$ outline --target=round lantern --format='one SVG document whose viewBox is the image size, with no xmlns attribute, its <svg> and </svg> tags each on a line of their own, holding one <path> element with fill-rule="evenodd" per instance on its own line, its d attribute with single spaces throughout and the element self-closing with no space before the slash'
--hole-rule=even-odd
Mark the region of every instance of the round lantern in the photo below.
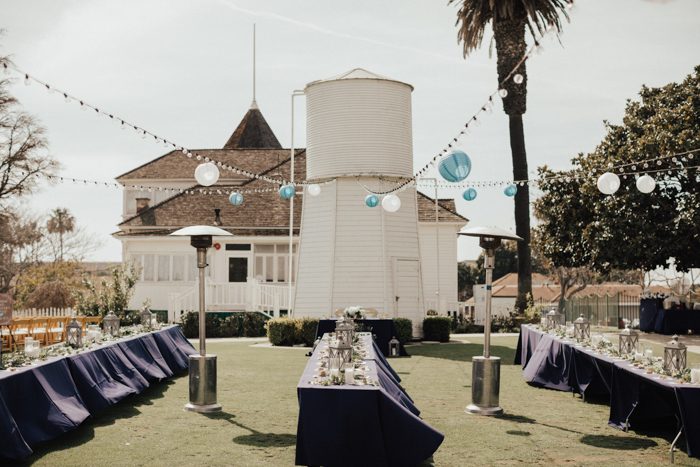
<svg viewBox="0 0 700 467">
<path fill-rule="evenodd" d="M 458 150 L 454 150 L 446 157 L 441 161 L 438 168 L 441 175 L 444 179 L 450 182 L 459 182 L 467 178 L 471 170 L 471 161 L 468 155 L 462 151 Z"/>
<path fill-rule="evenodd" d="M 477 191 L 473 188 L 469 188 L 463 192 L 463 199 L 467 201 L 471 201 L 475 199 L 477 196 Z"/>
<path fill-rule="evenodd" d="M 202 186 L 209 186 L 213 185 L 218 181 L 219 177 L 219 169 L 215 164 L 210 162 L 199 164 L 195 170 L 194 176 L 198 184 Z"/>
<path fill-rule="evenodd" d="M 284 200 L 288 200 L 295 196 L 296 191 L 294 185 L 282 185 L 284 186 L 280 187 L 279 192 L 280 197 Z"/>
<path fill-rule="evenodd" d="M 399 210 L 401 206 L 401 201 L 399 197 L 393 194 L 387 194 L 382 200 L 382 206 L 384 210 L 391 213 L 395 212 Z"/>
<path fill-rule="evenodd" d="M 646 194 L 651 192 L 655 189 L 656 183 L 654 179 L 650 176 L 645 174 L 637 179 L 636 184 L 637 189 L 641 192 Z"/>
<path fill-rule="evenodd" d="M 376 207 L 379 203 L 379 199 L 376 195 L 372 194 L 370 194 L 365 197 L 364 201 L 366 206 L 372 208 Z"/>
<path fill-rule="evenodd" d="M 242 194 L 237 192 L 234 192 L 230 194 L 229 199 L 230 203 L 235 206 L 238 206 L 243 204 L 244 198 Z"/>
<path fill-rule="evenodd" d="M 318 196 L 321 192 L 321 187 L 317 184 L 312 184 L 307 186 L 307 193 L 311 196 L 315 197 Z"/>
<path fill-rule="evenodd" d="M 514 197 L 517 192 L 517 186 L 513 184 L 509 185 L 504 189 L 504 194 L 509 197 Z"/>
<path fill-rule="evenodd" d="M 606 172 L 599 177 L 597 181 L 597 187 L 602 194 L 608 195 L 612 195 L 619 189 L 620 185 L 620 181 L 619 177 L 615 174 L 611 172 Z"/>
</svg>

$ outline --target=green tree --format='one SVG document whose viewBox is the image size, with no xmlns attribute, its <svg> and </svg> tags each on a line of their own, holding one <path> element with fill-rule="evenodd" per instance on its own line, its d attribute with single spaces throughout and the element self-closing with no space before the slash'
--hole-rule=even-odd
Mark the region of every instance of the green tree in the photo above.
<svg viewBox="0 0 700 467">
<path fill-rule="evenodd" d="M 681 272 L 700 265 L 700 174 L 696 168 L 700 156 L 700 133 L 700 66 L 681 83 L 672 83 L 659 88 L 643 87 L 640 92 L 641 101 L 627 101 L 622 123 L 617 125 L 605 122 L 607 133 L 592 153 L 575 156 L 572 169 L 556 172 L 544 167 L 539 169 L 542 195 L 535 203 L 535 214 L 540 221 L 537 234 L 542 236 L 542 253 L 557 267 L 589 267 L 608 275 L 613 269 L 646 271 L 665 266 L 670 257 L 675 258 L 675 266 Z M 605 171 L 626 163 L 622 170 L 614 169 L 621 177 L 621 187 L 614 196 L 604 196 L 596 188 L 596 178 Z M 635 179 L 644 172 L 656 178 L 656 189 L 648 194 L 640 193 L 635 186 Z M 658 159 L 661 155 L 686 154 Z"/>
<path fill-rule="evenodd" d="M 526 110 L 527 77 L 526 63 L 521 61 L 526 52 L 526 30 L 537 42 L 537 33 L 542 34 L 547 28 L 555 28 L 559 33 L 562 28 L 561 20 L 562 16 L 568 19 L 566 8 L 572 2 L 564 0 L 449 0 L 450 4 L 459 2 L 460 8 L 457 13 L 458 41 L 462 43 L 464 57 L 480 47 L 488 24 L 492 25 L 497 57 L 497 68 L 499 87 L 506 90 L 508 94 L 503 100 L 503 108 L 509 119 L 510 141 L 514 180 L 525 180 L 529 178 L 522 117 Z M 518 244 L 518 311 L 523 312 L 525 305 L 525 297 L 532 292 L 532 274 L 530 254 L 530 221 L 529 188 L 527 184 L 519 187 L 514 200 L 516 233 L 525 240 Z M 512 80 L 511 73 L 516 67 L 523 80 L 519 85 Z"/>
<path fill-rule="evenodd" d="M 58 258 L 61 263 L 64 259 L 64 234 L 75 231 L 75 219 L 67 208 L 57 208 L 53 209 L 47 222 L 47 232 L 57 234 L 59 239 L 59 251 Z"/>
</svg>

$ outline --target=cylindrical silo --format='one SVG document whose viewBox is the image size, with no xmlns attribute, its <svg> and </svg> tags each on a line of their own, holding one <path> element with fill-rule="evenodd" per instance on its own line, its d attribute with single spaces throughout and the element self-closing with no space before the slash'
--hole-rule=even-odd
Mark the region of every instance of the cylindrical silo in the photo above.
<svg viewBox="0 0 700 467">
<path fill-rule="evenodd" d="M 307 179 L 320 181 L 334 179 L 334 183 L 323 185 L 320 195 L 311 198 L 304 195 L 296 292 L 294 306 L 295 316 L 330 317 L 337 310 L 356 305 L 376 309 L 383 315 L 407 317 L 414 321 L 414 334 L 420 335 L 424 311 L 418 237 L 416 194 L 413 188 L 400 192 L 402 208 L 391 214 L 380 207 L 368 208 L 364 202 L 367 187 L 376 192 L 394 186 L 393 181 L 413 176 L 411 97 L 412 87 L 405 83 L 380 76 L 362 69 L 355 69 L 336 77 L 309 83 L 305 89 L 307 101 Z"/>
<path fill-rule="evenodd" d="M 374 175 L 408 177 L 412 176 L 412 125 L 411 98 L 412 86 L 373 74 L 361 69 L 356 69 L 337 77 L 312 82 L 306 86 L 307 112 L 307 177 L 311 179 L 321 179 L 341 176 Z"/>
</svg>

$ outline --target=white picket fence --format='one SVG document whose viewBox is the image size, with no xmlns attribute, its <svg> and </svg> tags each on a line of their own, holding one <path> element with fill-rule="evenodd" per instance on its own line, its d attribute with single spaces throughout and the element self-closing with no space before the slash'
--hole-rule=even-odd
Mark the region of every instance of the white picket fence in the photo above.
<svg viewBox="0 0 700 467">
<path fill-rule="evenodd" d="M 52 317 L 71 316 L 74 311 L 72 308 L 43 308 L 39 309 L 35 308 L 31 308 L 29 309 L 17 310 L 13 310 L 12 317 L 15 318 L 47 317 Z"/>
</svg>

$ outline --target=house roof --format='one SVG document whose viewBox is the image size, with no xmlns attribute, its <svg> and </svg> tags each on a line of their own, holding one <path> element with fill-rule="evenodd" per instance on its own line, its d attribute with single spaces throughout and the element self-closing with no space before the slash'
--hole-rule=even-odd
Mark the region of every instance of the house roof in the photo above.
<svg viewBox="0 0 700 467">
<path fill-rule="evenodd" d="M 280 202 L 279 195 L 273 185 L 257 179 L 240 185 L 230 185 L 218 184 L 205 189 L 198 186 L 190 190 L 193 194 L 181 193 L 148 208 L 134 216 L 125 220 L 119 225 L 122 230 L 121 235 L 136 233 L 142 235 L 147 234 L 144 227 L 158 235 L 164 235 L 167 231 L 189 225 L 212 224 L 214 220 L 214 209 L 221 209 L 222 228 L 238 235 L 243 231 L 256 231 L 255 235 L 278 235 L 289 229 L 289 202 Z M 252 190 L 259 189 L 264 191 L 253 193 L 244 193 L 244 203 L 237 207 L 230 204 L 225 193 L 234 189 L 241 190 Z M 262 172 L 284 178 L 289 178 L 290 159 L 288 158 Z M 305 175 L 306 156 L 304 151 L 295 156 L 295 173 L 302 179 Z M 300 223 L 302 203 L 295 203 L 295 229 Z M 222 194 L 204 194 L 210 190 L 221 190 Z"/>
<path fill-rule="evenodd" d="M 438 199 L 438 221 L 446 223 L 454 223 L 465 224 L 469 220 L 457 213 L 454 199 Z M 418 222 L 435 222 L 435 208 L 434 199 L 418 191 L 417 195 Z"/>
<path fill-rule="evenodd" d="M 413 86 L 407 83 L 374 73 L 363 68 L 355 68 L 346 72 L 324 79 L 318 80 L 311 82 L 306 85 L 307 88 L 316 84 L 327 82 L 343 80 L 364 79 L 396 82 L 408 86 L 413 90 Z"/>
<path fill-rule="evenodd" d="M 289 158 L 290 149 L 194 149 L 190 151 L 204 157 L 254 173 L 261 173 Z M 193 158 L 188 158 L 179 151 L 173 150 L 155 159 L 117 177 L 117 180 L 141 179 L 190 180 L 194 183 L 194 171 L 201 162 Z M 228 176 L 229 172 L 224 172 L 221 177 Z"/>
<path fill-rule="evenodd" d="M 225 144 L 223 149 L 242 149 L 246 148 L 269 149 L 281 149 L 282 147 L 257 106 L 254 100 L 253 104 L 247 112 Z"/>
</svg>

